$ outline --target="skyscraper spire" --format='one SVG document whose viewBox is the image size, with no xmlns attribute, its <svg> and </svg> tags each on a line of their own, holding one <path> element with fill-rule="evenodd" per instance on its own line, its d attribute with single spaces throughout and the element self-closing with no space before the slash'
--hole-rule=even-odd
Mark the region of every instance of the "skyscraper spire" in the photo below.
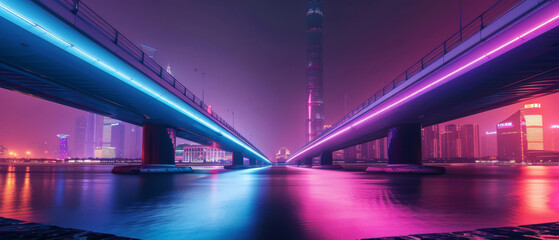
<svg viewBox="0 0 559 240">
<path fill-rule="evenodd" d="M 306 71 L 307 77 L 307 108 L 306 131 L 306 138 L 308 142 L 317 136 L 322 132 L 324 123 L 323 86 L 323 82 L 322 78 L 323 74 L 322 63 L 322 41 L 323 21 L 322 0 L 308 0 L 308 5 L 306 17 L 307 25 L 306 33 L 307 47 L 307 67 Z"/>
</svg>

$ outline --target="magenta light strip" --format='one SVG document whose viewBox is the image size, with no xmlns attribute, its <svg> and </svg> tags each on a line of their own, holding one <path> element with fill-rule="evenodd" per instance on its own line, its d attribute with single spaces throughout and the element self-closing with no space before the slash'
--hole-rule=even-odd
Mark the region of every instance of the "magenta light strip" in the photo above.
<svg viewBox="0 0 559 240">
<path fill-rule="evenodd" d="M 448 78 L 458 73 L 472 65 L 491 55 L 512 44 L 535 31 L 541 28 L 558 19 L 559 15 L 557 15 L 552 18 L 535 27 L 521 35 L 498 47 L 474 60 L 450 73 L 444 76 L 422 88 L 381 109 L 369 115 L 365 118 L 349 126 L 344 128 L 333 134 L 323 139 L 301 151 L 290 158 L 287 162 L 327 141 L 347 131 L 353 127 L 357 126 L 370 119 L 386 111 L 391 109 L 405 101 L 431 88 L 435 85 Z"/>
</svg>

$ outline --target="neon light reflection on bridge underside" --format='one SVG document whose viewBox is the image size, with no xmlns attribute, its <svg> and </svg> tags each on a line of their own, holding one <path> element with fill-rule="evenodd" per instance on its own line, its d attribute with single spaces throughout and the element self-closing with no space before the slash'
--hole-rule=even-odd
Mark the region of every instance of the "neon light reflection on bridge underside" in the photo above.
<svg viewBox="0 0 559 240">
<path fill-rule="evenodd" d="M 203 119 L 190 112 L 173 101 L 168 99 L 155 91 L 143 85 L 137 81 L 108 65 L 99 59 L 81 49 L 49 31 L 43 27 L 25 17 L 21 14 L 13 10 L 0 2 L 0 8 L 1 8 L 21 20 L 46 34 L 66 47 L 62 49 L 76 56 L 78 56 L 74 53 L 78 53 L 91 64 L 97 67 L 102 67 L 106 69 L 104 71 L 112 75 L 134 87 L 142 91 L 166 104 L 214 131 L 248 150 L 262 159 L 266 162 L 271 163 L 268 159 L 231 135 L 227 132 L 222 131 Z M 42 36 L 35 34 L 36 35 L 52 43 L 52 42 Z M 70 51 L 74 49 L 74 52 Z"/>
<path fill-rule="evenodd" d="M 468 63 L 448 74 L 442 77 L 422 88 L 410 94 L 387 106 L 371 114 L 357 122 L 348 126 L 308 147 L 291 157 L 287 162 L 291 161 L 298 156 L 308 151 L 333 138 L 349 130 L 353 127 L 357 126 L 384 112 L 391 109 L 409 99 L 431 88 L 442 81 L 462 71 L 472 65 L 491 55 L 516 42 L 524 37 L 558 19 L 559 15 L 557 15 L 546 21 L 526 32 L 490 51 L 481 56 L 474 60 Z"/>
</svg>

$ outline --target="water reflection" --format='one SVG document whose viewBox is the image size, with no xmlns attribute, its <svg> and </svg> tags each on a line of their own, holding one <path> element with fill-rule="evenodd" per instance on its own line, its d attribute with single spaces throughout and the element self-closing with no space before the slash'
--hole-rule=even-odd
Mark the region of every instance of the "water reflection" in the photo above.
<svg viewBox="0 0 559 240">
<path fill-rule="evenodd" d="M 268 168 L 232 171 L 215 168 L 197 169 L 195 174 L 142 176 L 109 174 L 110 166 L 62 168 L 55 167 L 0 166 L 0 216 L 148 239 L 180 238 L 227 239 L 350 239 L 403 234 L 468 230 L 477 228 L 559 221 L 559 167 L 449 167 L 447 175 L 435 176 L 376 175 L 363 173 L 295 168 Z"/>
</svg>

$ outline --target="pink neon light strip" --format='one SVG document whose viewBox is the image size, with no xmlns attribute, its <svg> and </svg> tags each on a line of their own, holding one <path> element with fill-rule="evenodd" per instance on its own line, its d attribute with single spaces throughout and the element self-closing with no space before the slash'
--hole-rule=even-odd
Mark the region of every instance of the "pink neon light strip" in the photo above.
<svg viewBox="0 0 559 240">
<path fill-rule="evenodd" d="M 448 74 L 435 81 L 420 89 L 397 101 L 369 115 L 365 118 L 347 127 L 346 127 L 308 147 L 307 148 L 291 157 L 287 162 L 325 142 L 347 131 L 351 128 L 360 124 L 394 107 L 407 100 L 432 87 L 438 83 L 452 76 L 470 66 L 489 56 L 502 49 L 512 44 L 535 31 L 558 19 L 559 15 L 552 18 L 532 29 L 519 36 L 500 46 L 476 59 L 463 66 Z"/>
</svg>

